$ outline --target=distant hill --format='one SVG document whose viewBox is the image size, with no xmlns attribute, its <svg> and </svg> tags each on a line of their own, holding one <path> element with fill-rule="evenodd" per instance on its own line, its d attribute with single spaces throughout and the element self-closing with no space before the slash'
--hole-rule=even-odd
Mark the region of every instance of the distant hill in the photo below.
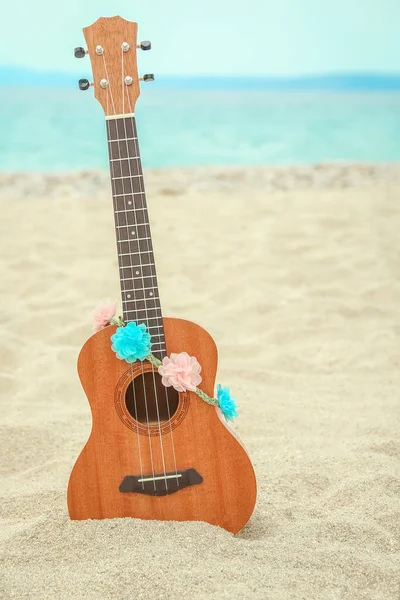
<svg viewBox="0 0 400 600">
<path fill-rule="evenodd" d="M 156 76 L 156 80 L 152 85 L 158 88 L 189 89 L 226 89 L 239 90 L 244 89 L 282 91 L 318 91 L 400 91 L 400 74 L 356 73 L 339 73 L 337 74 L 290 77 L 247 76 L 235 76 L 213 75 L 190 77 L 192 76 L 170 75 Z M 18 67 L 6 66 L 0 67 L 0 86 L 21 86 L 76 87 L 78 76 L 73 73 L 47 71 L 36 71 Z M 85 75 L 90 78 L 89 74 Z"/>
</svg>

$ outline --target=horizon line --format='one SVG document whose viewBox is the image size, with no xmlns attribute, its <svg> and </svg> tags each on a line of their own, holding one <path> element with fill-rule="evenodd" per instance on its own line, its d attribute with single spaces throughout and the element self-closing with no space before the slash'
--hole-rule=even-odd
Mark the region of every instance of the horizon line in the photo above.
<svg viewBox="0 0 400 600">
<path fill-rule="evenodd" d="M 240 89 L 244 83 L 250 88 L 263 89 L 279 89 L 283 90 L 321 87 L 325 89 L 373 90 L 400 91 L 400 72 L 364 71 L 332 71 L 304 74 L 294 74 L 290 75 L 278 74 L 273 75 L 265 74 L 212 74 L 208 73 L 196 74 L 166 74 L 156 75 L 154 84 L 158 87 L 169 87 L 175 84 L 190 88 L 200 85 L 210 88 L 221 88 L 232 87 Z M 77 81 L 78 76 L 75 72 L 69 71 L 40 70 L 28 67 L 17 67 L 9 65 L 0 66 L 0 87 L 41 85 L 45 83 L 47 87 L 71 86 Z"/>
</svg>

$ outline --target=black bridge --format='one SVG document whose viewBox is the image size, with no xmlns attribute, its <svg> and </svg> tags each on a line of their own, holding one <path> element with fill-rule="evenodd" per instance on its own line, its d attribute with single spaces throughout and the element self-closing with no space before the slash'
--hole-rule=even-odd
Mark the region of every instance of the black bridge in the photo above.
<svg viewBox="0 0 400 600">
<path fill-rule="evenodd" d="M 123 480 L 119 487 L 119 491 L 123 493 L 137 493 L 154 496 L 162 496 L 174 493 L 187 487 L 202 483 L 203 479 L 199 473 L 194 469 L 188 469 L 183 471 L 145 475 L 141 476 L 126 476 Z"/>
</svg>

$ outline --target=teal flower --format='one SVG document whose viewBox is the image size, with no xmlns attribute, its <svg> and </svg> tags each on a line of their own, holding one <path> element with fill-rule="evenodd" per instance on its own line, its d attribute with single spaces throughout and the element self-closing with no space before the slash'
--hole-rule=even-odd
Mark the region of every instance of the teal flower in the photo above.
<svg viewBox="0 0 400 600">
<path fill-rule="evenodd" d="M 139 359 L 139 360 L 143 361 L 151 351 L 151 337 L 143 323 L 139 325 L 132 321 L 128 323 L 125 327 L 118 327 L 115 334 L 111 336 L 112 345 L 111 348 L 115 352 L 118 359 L 124 360 L 128 363 L 132 363 Z"/>
<path fill-rule="evenodd" d="M 238 416 L 237 409 L 237 405 L 235 399 L 230 396 L 230 391 L 228 387 L 223 387 L 218 383 L 217 390 L 217 394 L 218 404 L 224 416 L 227 421 L 233 421 L 234 418 Z"/>
</svg>

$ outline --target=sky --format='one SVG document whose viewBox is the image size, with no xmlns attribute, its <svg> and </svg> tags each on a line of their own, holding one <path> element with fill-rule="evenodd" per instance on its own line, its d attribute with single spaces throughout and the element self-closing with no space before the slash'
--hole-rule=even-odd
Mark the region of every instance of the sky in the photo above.
<svg viewBox="0 0 400 600">
<path fill-rule="evenodd" d="M 139 39 L 151 39 L 153 50 L 139 55 L 139 71 L 159 74 L 196 75 L 203 74 L 292 76 L 341 72 L 376 72 L 381 73 L 400 72 L 400 0 L 143 0 L 136 2 L 132 0 L 21 0 L 3 3 L 0 26 L 0 65 L 16 65 L 41 70 L 71 71 L 77 74 L 86 73 L 89 67 L 73 57 L 73 47 L 85 44 L 81 28 L 88 26 L 100 16 L 120 15 L 139 24 Z"/>
</svg>

